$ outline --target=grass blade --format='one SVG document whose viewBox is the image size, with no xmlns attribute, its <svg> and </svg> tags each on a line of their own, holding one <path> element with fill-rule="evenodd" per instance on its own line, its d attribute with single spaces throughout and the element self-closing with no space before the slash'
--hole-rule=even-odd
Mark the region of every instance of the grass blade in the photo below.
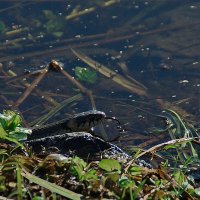
<svg viewBox="0 0 200 200">
<path fill-rule="evenodd" d="M 83 195 L 79 194 L 78 194 L 67 189 L 57 185 L 53 183 L 51 183 L 36 176 L 31 174 L 24 169 L 22 169 L 22 176 L 30 181 L 35 183 L 49 190 L 53 193 L 55 193 L 68 198 L 71 199 L 75 200 L 79 200 L 83 199 Z"/>
</svg>

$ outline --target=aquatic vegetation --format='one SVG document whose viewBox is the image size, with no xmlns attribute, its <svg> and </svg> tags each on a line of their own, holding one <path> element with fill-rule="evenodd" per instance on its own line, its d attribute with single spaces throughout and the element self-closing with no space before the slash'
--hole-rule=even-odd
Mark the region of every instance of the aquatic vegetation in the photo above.
<svg viewBox="0 0 200 200">
<path fill-rule="evenodd" d="M 89 68 L 79 67 L 77 66 L 75 69 L 75 75 L 77 76 L 78 80 L 80 80 L 88 83 L 93 84 L 95 83 L 97 79 L 97 75 L 96 71 L 88 69 Z"/>
<path fill-rule="evenodd" d="M 60 16 L 56 16 L 52 11 L 48 10 L 43 10 L 43 12 L 47 20 L 47 21 L 44 25 L 45 30 L 46 28 L 47 33 L 52 35 L 58 38 L 61 37 L 62 37 L 63 33 L 63 29 L 64 29 L 66 25 L 66 21 L 61 17 Z"/>
</svg>

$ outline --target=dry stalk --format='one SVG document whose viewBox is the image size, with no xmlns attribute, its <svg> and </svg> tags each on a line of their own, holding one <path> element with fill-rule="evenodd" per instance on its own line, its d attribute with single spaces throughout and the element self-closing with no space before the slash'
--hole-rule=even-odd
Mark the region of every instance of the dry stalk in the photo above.
<svg viewBox="0 0 200 200">
<path fill-rule="evenodd" d="M 63 67 L 59 64 L 60 63 L 54 60 L 52 60 L 50 64 L 50 68 L 51 67 L 59 71 L 74 85 L 78 88 L 79 88 L 80 91 L 88 96 L 90 99 L 92 106 L 93 109 L 96 109 L 96 107 L 94 99 L 92 93 L 92 91 L 83 86 L 81 83 L 74 78 L 67 72 L 63 69 Z"/>
<path fill-rule="evenodd" d="M 18 99 L 14 104 L 13 107 L 15 108 L 19 106 L 29 95 L 33 90 L 40 82 L 44 77 L 47 73 L 48 71 L 48 67 L 50 66 L 48 66 L 44 68 L 41 73 L 30 85 L 25 91 Z"/>
</svg>

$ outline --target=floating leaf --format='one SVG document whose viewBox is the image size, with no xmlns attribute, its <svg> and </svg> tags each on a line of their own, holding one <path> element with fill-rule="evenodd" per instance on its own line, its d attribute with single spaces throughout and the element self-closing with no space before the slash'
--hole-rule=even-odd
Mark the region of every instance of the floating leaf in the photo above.
<svg viewBox="0 0 200 200">
<path fill-rule="evenodd" d="M 4 129 L 0 123 L 0 137 L 3 137 L 7 135 L 7 133 Z"/>
</svg>

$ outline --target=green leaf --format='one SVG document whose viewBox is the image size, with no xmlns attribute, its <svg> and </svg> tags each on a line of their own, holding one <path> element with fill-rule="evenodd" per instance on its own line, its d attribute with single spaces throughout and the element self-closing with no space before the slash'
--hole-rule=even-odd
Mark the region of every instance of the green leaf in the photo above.
<svg viewBox="0 0 200 200">
<path fill-rule="evenodd" d="M 80 180 L 80 178 L 81 180 L 84 173 L 84 170 L 79 166 L 74 165 L 70 165 L 69 172 Z"/>
<path fill-rule="evenodd" d="M 96 170 L 92 169 L 91 169 L 85 173 L 83 177 L 84 179 L 84 180 L 88 181 L 89 180 L 97 180 L 98 178 L 98 176 L 96 174 Z"/>
<path fill-rule="evenodd" d="M 0 114 L 0 124 L 3 129 L 6 130 L 8 126 L 8 121 L 11 119 L 9 119 L 4 115 Z"/>
<path fill-rule="evenodd" d="M 133 166 L 128 169 L 128 170 L 131 175 L 141 175 L 142 169 L 140 166 Z"/>
<path fill-rule="evenodd" d="M 122 177 L 119 181 L 119 183 L 118 183 L 121 188 L 130 188 L 134 186 L 135 184 L 135 182 L 131 180 L 126 177 Z"/>
<path fill-rule="evenodd" d="M 3 155 L 8 155 L 6 156 L 10 155 L 8 154 L 6 149 L 0 149 L 0 156 Z"/>
<path fill-rule="evenodd" d="M 157 127 L 152 127 L 148 129 L 149 132 L 153 134 L 160 134 L 165 132 L 170 128 L 168 127 L 163 128 Z"/>
<path fill-rule="evenodd" d="M 14 130 L 16 127 L 21 125 L 22 120 L 20 116 L 18 115 L 20 114 L 18 114 L 13 111 L 8 110 L 4 110 L 3 112 L 3 116 L 1 113 L 0 117 L 0 121 L 4 129 Z"/>
<path fill-rule="evenodd" d="M 94 84 L 95 83 L 97 79 L 97 75 L 96 71 L 88 69 L 89 68 L 77 67 L 75 69 L 75 74 L 79 80 L 84 81 L 88 83 Z"/>
<path fill-rule="evenodd" d="M 31 133 L 31 129 L 29 129 L 21 127 L 22 120 L 19 114 L 14 112 L 15 111 L 8 110 L 4 110 L 2 115 L 1 113 L 0 116 L 0 138 L 7 140 L 12 141 L 17 144 L 19 145 L 18 141 L 27 139 L 27 134 L 29 134 Z M 20 145 L 21 147 L 21 144 Z"/>
<path fill-rule="evenodd" d="M 87 165 L 87 163 L 82 159 L 76 156 L 77 157 L 74 157 L 71 161 L 72 164 L 79 165 L 83 170 Z"/>
<path fill-rule="evenodd" d="M 114 182 L 117 182 L 118 181 L 120 177 L 119 173 L 111 173 L 109 174 L 108 174 L 107 178 L 108 178 Z"/>
<path fill-rule="evenodd" d="M 163 149 L 163 150 L 174 149 L 180 148 L 180 144 L 168 144 L 170 145 L 166 145 Z"/>
<path fill-rule="evenodd" d="M 5 181 L 6 183 L 6 177 L 1 175 L 0 176 L 0 192 L 2 192 L 6 190 L 6 186 Z"/>
<path fill-rule="evenodd" d="M 0 137 L 3 137 L 8 135 L 8 134 L 2 126 L 2 124 L 0 124 Z"/>
<path fill-rule="evenodd" d="M 14 138 L 19 141 L 26 140 L 27 138 L 27 134 L 31 134 L 32 132 L 32 130 L 27 128 L 19 127 L 15 127 L 17 128 L 13 131 L 9 132 L 9 135 L 8 136 L 12 138 Z"/>
<path fill-rule="evenodd" d="M 196 158 L 198 158 L 198 154 L 196 150 L 190 141 L 189 144 L 191 148 L 192 156 Z"/>
<path fill-rule="evenodd" d="M 5 136 L 0 136 L 0 139 L 6 140 L 14 143 L 18 145 L 19 146 L 24 149 L 24 148 L 23 144 L 22 144 L 15 139 L 16 138 L 12 138 Z"/>
<path fill-rule="evenodd" d="M 21 117 L 20 116 L 16 114 L 17 115 L 13 116 L 11 125 L 12 129 L 15 129 L 16 127 L 21 125 L 22 121 Z"/>
<path fill-rule="evenodd" d="M 121 167 L 120 163 L 116 160 L 110 159 L 102 159 L 98 164 L 99 167 L 104 170 L 108 172 L 118 171 L 121 172 Z"/>
<path fill-rule="evenodd" d="M 80 180 L 84 179 L 83 178 L 84 172 L 85 174 L 84 169 L 86 168 L 87 164 L 84 160 L 79 158 L 80 157 L 75 157 L 71 160 L 71 164 L 69 170 L 71 174 L 75 176 Z"/>
<path fill-rule="evenodd" d="M 180 170 L 176 170 L 178 171 L 174 172 L 173 177 L 174 175 L 174 178 L 179 185 L 181 186 L 184 181 L 185 177 L 182 171 Z"/>
<path fill-rule="evenodd" d="M 22 132 L 10 132 L 9 135 L 9 137 L 16 139 L 18 141 L 22 141 L 27 139 L 27 134 L 26 134 Z"/>
<path fill-rule="evenodd" d="M 22 176 L 27 179 L 31 182 L 35 183 L 49 190 L 53 193 L 55 193 L 68 198 L 71 199 L 76 200 L 80 200 L 84 197 L 82 195 L 78 194 L 67 189 L 57 185 L 53 183 L 51 183 L 38 177 L 31 174 L 24 169 L 23 168 Z"/>
<path fill-rule="evenodd" d="M 34 200 L 45 200 L 45 198 L 41 196 L 35 196 L 31 199 Z"/>
</svg>

